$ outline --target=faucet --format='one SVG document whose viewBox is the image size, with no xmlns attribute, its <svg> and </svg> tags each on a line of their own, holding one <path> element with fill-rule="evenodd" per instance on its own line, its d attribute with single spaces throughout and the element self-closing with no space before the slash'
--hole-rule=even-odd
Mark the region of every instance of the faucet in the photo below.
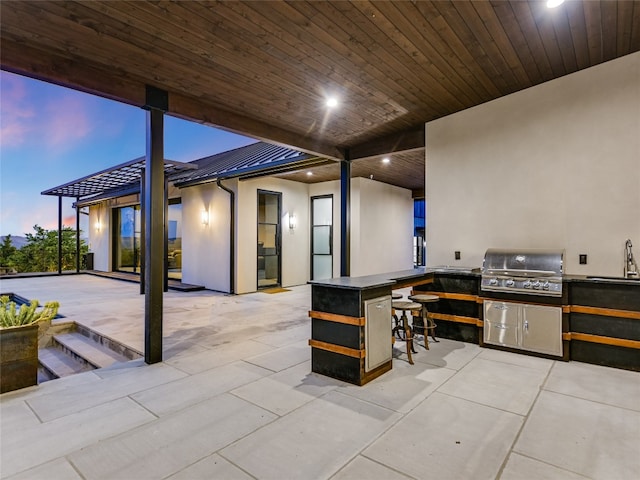
<svg viewBox="0 0 640 480">
<path fill-rule="evenodd" d="M 625 255 L 624 278 L 638 278 L 639 274 L 638 270 L 638 266 L 634 258 L 632 250 L 632 243 L 629 238 L 625 243 Z"/>
</svg>

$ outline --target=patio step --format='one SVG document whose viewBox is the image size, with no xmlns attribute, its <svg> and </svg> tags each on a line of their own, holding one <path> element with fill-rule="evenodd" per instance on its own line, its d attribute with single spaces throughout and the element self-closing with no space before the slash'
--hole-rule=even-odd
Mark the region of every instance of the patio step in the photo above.
<svg viewBox="0 0 640 480">
<path fill-rule="evenodd" d="M 59 348 L 53 347 L 47 347 L 38 351 L 39 364 L 43 367 L 45 376 L 39 378 L 39 383 L 50 379 L 63 377 L 74 374 L 93 369 L 93 367 L 84 362 L 79 360 L 74 357 L 69 355 Z"/>
<path fill-rule="evenodd" d="M 96 342 L 78 332 L 73 332 L 53 336 L 53 341 L 54 345 L 78 361 L 83 362 L 89 365 L 93 368 L 102 368 L 110 366 L 117 362 L 126 362 L 131 359 L 117 353 L 106 346 Z"/>
</svg>

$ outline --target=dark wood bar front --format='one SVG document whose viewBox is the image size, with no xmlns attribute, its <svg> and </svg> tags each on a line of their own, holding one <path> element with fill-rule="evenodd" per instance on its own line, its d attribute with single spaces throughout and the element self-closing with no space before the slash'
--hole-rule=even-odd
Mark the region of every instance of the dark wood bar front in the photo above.
<svg viewBox="0 0 640 480">
<path fill-rule="evenodd" d="M 391 289 L 425 284 L 433 281 L 433 272 L 423 268 L 411 270 L 379 275 L 360 277 L 344 277 L 312 282 L 311 318 L 312 328 L 309 344 L 312 349 L 312 371 L 358 385 L 363 385 L 386 372 L 392 369 L 391 346 L 392 342 L 391 329 Z M 372 324 L 373 320 L 367 314 L 367 305 L 373 302 L 385 306 L 384 313 L 379 313 L 383 319 L 380 328 Z M 380 348 L 384 349 L 388 343 L 387 355 L 380 353 Z M 380 360 L 375 360 L 372 367 L 371 360 L 374 356 Z M 364 347 L 370 345 L 369 351 Z"/>
</svg>

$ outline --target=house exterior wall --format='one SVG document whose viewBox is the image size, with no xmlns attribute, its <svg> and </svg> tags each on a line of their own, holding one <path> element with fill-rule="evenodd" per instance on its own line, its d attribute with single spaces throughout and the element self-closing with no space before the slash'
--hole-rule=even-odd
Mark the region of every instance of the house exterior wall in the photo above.
<svg viewBox="0 0 640 480">
<path fill-rule="evenodd" d="M 428 265 L 453 264 L 480 266 L 486 249 L 490 247 L 513 248 L 566 248 L 565 272 L 571 274 L 622 275 L 624 243 L 628 237 L 640 244 L 640 53 L 635 53 L 531 88 L 426 124 L 426 173 Z M 588 254 L 588 263 L 580 266 L 578 254 Z M 462 260 L 455 262 L 454 250 L 461 250 Z"/>
<path fill-rule="evenodd" d="M 94 270 L 107 272 L 112 270 L 112 263 L 111 232 L 112 225 L 111 218 L 111 209 L 107 207 L 106 202 L 101 204 L 90 206 L 89 211 L 89 251 L 94 254 Z M 101 227 L 98 229 L 98 222 Z"/>
<path fill-rule="evenodd" d="M 230 292 L 230 195 L 213 183 L 184 188 L 182 192 L 182 219 L 183 223 L 182 254 L 182 281 L 189 284 L 201 285 L 208 289 L 225 292 Z M 208 225 L 202 225 L 202 211 L 208 212 L 209 221 Z M 229 189 L 230 181 L 223 184 Z"/>
<path fill-rule="evenodd" d="M 257 290 L 257 190 L 263 190 L 282 193 L 281 218 L 282 234 L 281 267 L 281 283 L 283 287 L 305 284 L 309 278 L 310 263 L 309 212 L 308 188 L 307 184 L 267 177 L 240 181 L 238 189 L 237 256 L 238 277 L 237 282 L 237 293 L 253 292 Z M 297 217 L 297 228 L 289 229 L 289 217 L 292 213 Z"/>
<path fill-rule="evenodd" d="M 411 191 L 365 178 L 351 178 L 351 276 L 361 276 L 409 269 L 413 268 L 413 202 Z M 332 194 L 334 202 L 333 256 L 334 276 L 340 276 L 340 248 L 341 242 L 340 219 L 340 181 L 334 181 L 309 185 L 309 197 Z"/>
<path fill-rule="evenodd" d="M 358 276 L 413 269 L 413 202 L 411 191 L 365 178 L 353 178 L 352 183 L 352 226 L 351 249 L 351 276 Z"/>
<path fill-rule="evenodd" d="M 235 293 L 247 293 L 257 291 L 257 191 L 263 190 L 281 193 L 282 258 L 281 284 L 285 287 L 303 284 L 310 279 L 310 208 L 312 196 L 333 194 L 333 275 L 340 276 L 340 181 L 307 184 L 269 177 L 248 180 L 224 180 L 223 185 L 236 193 L 236 219 Z M 412 268 L 413 202 L 410 191 L 367 179 L 352 178 L 351 223 L 351 275 L 356 276 L 408 269 Z M 182 205 L 182 282 L 202 286 L 208 289 L 225 292 L 230 292 L 230 223 L 229 194 L 211 183 L 181 189 Z M 115 199 L 90 208 L 90 240 L 96 270 L 112 271 L 111 221 L 114 207 L 135 203 L 138 196 L 124 199 Z M 289 229 L 289 217 L 292 213 L 297 219 L 297 228 Z M 209 213 L 209 225 L 203 225 L 201 218 L 203 209 Z M 99 217 L 102 227 L 99 232 L 94 227 Z"/>
</svg>

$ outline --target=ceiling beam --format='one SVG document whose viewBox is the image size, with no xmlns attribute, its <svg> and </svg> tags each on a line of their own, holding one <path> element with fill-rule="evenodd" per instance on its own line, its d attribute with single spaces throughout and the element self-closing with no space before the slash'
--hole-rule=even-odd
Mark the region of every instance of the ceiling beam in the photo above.
<svg viewBox="0 0 640 480">
<path fill-rule="evenodd" d="M 425 149 L 425 126 L 422 124 L 414 128 L 371 140 L 348 148 L 352 160 L 374 157 L 389 154 L 396 152 L 404 152 L 421 149 Z"/>
<path fill-rule="evenodd" d="M 146 100 L 146 86 L 150 81 L 131 77 L 116 69 L 110 70 L 74 60 L 42 50 L 32 48 L 9 39 L 3 39 L 0 60 L 0 68 L 7 71 L 138 107 L 144 107 Z M 311 154 L 338 160 L 343 158 L 342 152 L 337 148 L 301 134 L 276 127 L 270 124 L 221 109 L 215 105 L 169 90 L 169 109 L 166 113 L 173 116 L 259 139 L 271 143 L 279 144 Z M 152 85 L 159 88 L 165 88 L 161 85 Z"/>
</svg>

